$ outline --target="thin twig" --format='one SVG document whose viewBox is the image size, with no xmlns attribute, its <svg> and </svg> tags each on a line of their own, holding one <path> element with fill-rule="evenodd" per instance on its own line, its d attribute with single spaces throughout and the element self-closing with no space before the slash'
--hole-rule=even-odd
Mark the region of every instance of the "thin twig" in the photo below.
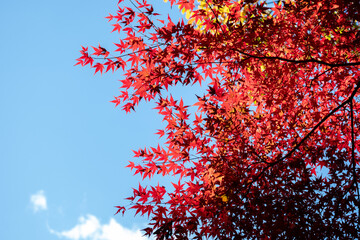
<svg viewBox="0 0 360 240">
<path fill-rule="evenodd" d="M 294 63 L 298 64 L 305 63 L 316 63 L 324 65 L 331 67 L 339 67 L 346 66 L 344 67 L 355 66 L 360 65 L 360 62 L 340 63 L 329 63 L 324 61 L 311 58 L 312 59 L 305 60 L 289 59 L 281 57 L 276 57 L 278 56 L 273 57 L 269 56 L 259 56 L 243 52 L 243 51 L 236 49 L 232 49 L 246 56 L 258 59 L 262 59 L 277 60 Z"/>
<path fill-rule="evenodd" d="M 136 8 L 147 18 L 150 23 L 151 23 L 152 27 L 154 27 L 155 30 L 158 30 L 159 29 L 148 16 L 149 15 L 147 15 L 141 10 L 136 6 L 132 0 L 130 0 L 131 4 Z"/>
<path fill-rule="evenodd" d="M 358 183 L 356 170 L 355 155 L 355 142 L 354 125 L 353 106 L 353 98 L 350 102 L 350 108 L 351 126 L 351 140 L 352 146 L 351 153 L 353 177 L 353 181 L 355 182 L 357 193 L 357 198 L 358 216 L 358 222 L 360 225 L 360 196 Z"/>
</svg>

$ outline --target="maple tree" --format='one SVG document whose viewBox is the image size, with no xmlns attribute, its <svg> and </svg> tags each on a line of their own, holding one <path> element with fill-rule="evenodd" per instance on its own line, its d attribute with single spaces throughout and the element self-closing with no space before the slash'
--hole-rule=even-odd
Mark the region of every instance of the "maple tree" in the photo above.
<svg viewBox="0 0 360 240">
<path fill-rule="evenodd" d="M 129 0 L 126 4 L 119 0 L 117 13 L 106 18 L 112 22 L 113 32 L 125 34 L 112 52 L 99 45 L 93 48 L 93 52 L 83 46 L 77 64 L 90 66 L 100 73 L 121 69 L 125 74 L 121 82 L 122 92 L 112 102 L 127 112 L 134 110 L 140 101 L 153 101 L 166 126 L 156 133 L 164 140 L 163 144 L 133 151 L 140 162 L 127 165 L 144 179 L 157 175 L 174 175 L 173 187 L 139 185 L 127 199 L 131 202 L 129 208 L 150 218 L 149 228 L 144 229 L 146 235 L 162 239 L 200 239 L 204 238 L 227 239 L 352 239 L 360 237 L 360 169 L 359 162 L 360 140 L 359 136 L 360 40 L 360 5 L 358 1 L 338 0 L 331 1 L 291 0 L 272 2 L 252 0 L 170 0 L 171 6 L 178 6 L 185 16 L 176 22 L 169 16 L 162 18 L 146 0 Z M 185 105 L 183 100 L 173 98 L 169 86 L 190 86 L 203 83 L 207 90 L 190 106 Z M 124 212 L 127 208 L 118 205 L 118 212 Z"/>
</svg>

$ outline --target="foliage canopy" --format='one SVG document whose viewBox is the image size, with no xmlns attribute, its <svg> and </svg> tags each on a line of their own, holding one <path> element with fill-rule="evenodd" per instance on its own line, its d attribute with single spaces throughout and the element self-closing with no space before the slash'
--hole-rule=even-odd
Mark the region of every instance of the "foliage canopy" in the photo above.
<svg viewBox="0 0 360 240">
<path fill-rule="evenodd" d="M 130 162 L 129 167 L 144 178 L 152 178 L 155 174 L 176 176 L 172 189 L 157 185 L 147 187 L 140 185 L 128 199 L 136 213 L 148 215 L 151 220 L 149 227 L 144 230 L 146 235 L 153 235 L 158 239 L 200 239 L 204 238 L 229 239 L 352 239 L 360 238 L 360 198 L 359 194 L 360 174 L 359 160 L 360 142 L 359 134 L 360 118 L 359 112 L 360 64 L 360 5 L 358 1 L 338 0 L 312 0 L 267 2 L 254 0 L 170 0 L 171 6 L 177 6 L 187 17 L 174 23 L 170 16 L 163 17 L 145 0 L 131 0 L 124 3 L 120 0 L 116 14 L 107 17 L 113 24 L 113 31 L 125 34 L 112 52 L 100 46 L 93 47 L 93 52 L 84 47 L 77 64 L 91 66 L 97 72 L 124 70 L 124 77 L 121 81 L 121 94 L 112 101 L 126 112 L 134 110 L 140 101 L 155 101 L 158 113 L 162 116 L 166 126 L 157 133 L 166 143 L 134 152 L 140 163 Z M 208 90 L 190 106 L 186 106 L 181 99 L 174 99 L 168 92 L 169 86 L 205 84 Z M 126 207 L 118 206 L 119 212 L 124 212 Z"/>
</svg>

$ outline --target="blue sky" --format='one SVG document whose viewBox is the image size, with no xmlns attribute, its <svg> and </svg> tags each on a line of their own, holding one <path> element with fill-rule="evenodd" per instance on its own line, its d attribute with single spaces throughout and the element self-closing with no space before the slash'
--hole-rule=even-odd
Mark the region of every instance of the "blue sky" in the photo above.
<svg viewBox="0 0 360 240">
<path fill-rule="evenodd" d="M 119 34 L 111 33 L 112 27 L 104 17 L 111 13 L 115 13 L 117 0 L 97 0 L 29 1 L 1 1 L 0 14 L 1 50 L 0 69 L 0 105 L 2 113 L 0 120 L 0 188 L 1 192 L 0 205 L 2 209 L 0 220 L 0 239 L 11 240 L 34 239 L 38 240 L 77 239 L 109 240 L 118 239 L 140 239 L 138 231 L 146 226 L 147 218 L 134 217 L 134 212 L 127 212 L 124 217 L 118 215 L 114 216 L 115 206 L 128 203 L 122 199 L 131 195 L 131 188 L 137 186 L 140 178 L 132 175 L 129 169 L 124 168 L 132 158 L 132 149 L 155 145 L 157 141 L 156 130 L 161 127 L 161 120 L 152 109 L 153 105 L 141 105 L 135 114 L 126 114 L 114 108 L 114 104 L 109 103 L 118 92 L 120 72 L 93 76 L 94 71 L 74 65 L 82 45 L 87 46 L 102 44 L 106 48 L 119 40 Z M 160 6 L 169 6 L 161 1 L 155 2 Z M 160 7 L 157 11 L 166 12 L 166 8 Z"/>
</svg>

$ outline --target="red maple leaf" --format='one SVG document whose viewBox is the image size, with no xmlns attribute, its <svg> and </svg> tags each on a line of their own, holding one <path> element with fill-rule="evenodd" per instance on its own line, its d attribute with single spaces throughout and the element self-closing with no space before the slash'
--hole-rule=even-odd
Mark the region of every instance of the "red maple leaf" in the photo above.
<svg viewBox="0 0 360 240">
<path fill-rule="evenodd" d="M 102 74 L 104 67 L 104 65 L 100 63 L 98 63 L 93 66 L 95 69 L 95 73 L 93 74 L 96 74 L 99 70 L 101 74 Z"/>
</svg>

